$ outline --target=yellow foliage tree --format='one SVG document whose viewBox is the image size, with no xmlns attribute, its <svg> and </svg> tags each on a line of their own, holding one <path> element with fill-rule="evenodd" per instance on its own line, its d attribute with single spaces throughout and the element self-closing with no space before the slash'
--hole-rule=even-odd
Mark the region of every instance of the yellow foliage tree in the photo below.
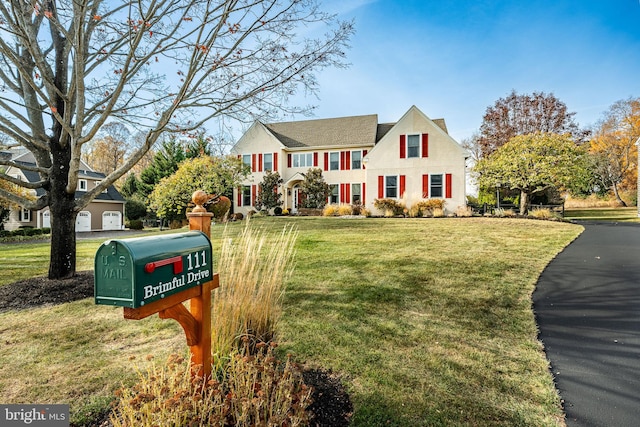
<svg viewBox="0 0 640 427">
<path fill-rule="evenodd" d="M 636 144 L 640 139 L 640 98 L 631 98 L 614 103 L 606 113 L 604 118 L 598 125 L 589 146 L 589 151 L 592 156 L 594 167 L 594 172 L 599 183 L 605 188 L 610 188 L 620 205 L 626 206 L 619 193 L 621 189 L 632 190 L 637 189 L 637 182 L 638 148 Z"/>
</svg>

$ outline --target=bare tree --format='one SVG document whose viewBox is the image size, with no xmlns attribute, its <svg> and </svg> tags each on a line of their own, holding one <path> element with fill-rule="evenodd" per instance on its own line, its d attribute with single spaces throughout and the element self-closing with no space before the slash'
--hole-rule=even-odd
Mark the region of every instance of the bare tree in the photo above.
<svg viewBox="0 0 640 427">
<path fill-rule="evenodd" d="M 27 167 L 41 178 L 36 182 L 21 182 L 2 173 L 0 178 L 31 189 L 42 188 L 45 194 L 32 202 L 0 188 L 0 197 L 30 209 L 50 208 L 52 232 L 49 278 L 68 278 L 75 273 L 75 217 L 81 209 L 140 160 L 163 132 L 181 132 L 198 128 L 207 120 L 223 116 L 243 121 L 285 113 L 305 112 L 305 108 L 287 107 L 287 99 L 301 89 L 314 93 L 318 87 L 313 73 L 324 67 L 344 65 L 344 49 L 353 32 L 353 25 L 321 12 L 315 0 L 228 0 L 224 1 L 146 0 L 115 2 L 96 0 L 8 0 L 0 2 L 0 80 L 3 84 L 0 96 L 0 130 L 33 154 L 36 163 L 28 166 L 5 160 L 0 164 L 16 167 Z M 94 138 L 110 119 L 119 120 L 143 131 L 145 136 L 126 161 L 83 197 L 74 199 L 82 147 Z M 315 38 L 299 36 L 299 32 L 309 33 L 326 28 L 327 34 Z"/>
</svg>

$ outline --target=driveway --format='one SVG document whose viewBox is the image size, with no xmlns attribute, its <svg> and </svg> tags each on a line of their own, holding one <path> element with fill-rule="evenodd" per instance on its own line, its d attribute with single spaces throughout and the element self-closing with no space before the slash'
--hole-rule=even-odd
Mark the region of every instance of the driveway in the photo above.
<svg viewBox="0 0 640 427">
<path fill-rule="evenodd" d="M 541 276 L 533 296 L 533 302 L 542 340 L 565 408 L 567 425 L 585 427 L 594 426 L 619 427 L 640 425 L 640 224 L 583 222 L 584 232 L 549 264 Z"/>
</svg>

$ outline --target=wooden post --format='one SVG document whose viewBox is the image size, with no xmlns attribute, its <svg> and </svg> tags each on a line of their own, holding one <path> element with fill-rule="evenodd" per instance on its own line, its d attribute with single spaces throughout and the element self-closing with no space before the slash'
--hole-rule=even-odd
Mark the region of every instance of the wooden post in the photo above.
<svg viewBox="0 0 640 427">
<path fill-rule="evenodd" d="M 211 335 L 211 303 L 212 289 L 218 286 L 218 276 L 216 273 L 213 280 L 203 284 L 201 293 L 190 300 L 190 313 L 197 322 L 199 331 L 198 332 L 199 338 L 198 342 L 190 346 L 193 365 L 202 365 L 202 373 L 205 378 L 209 378 L 211 374 L 212 362 Z M 211 234 L 211 221 L 213 214 L 206 211 L 203 205 L 208 199 L 207 193 L 200 190 L 193 193 L 192 200 L 196 205 L 192 212 L 187 214 L 190 230 L 197 230 L 203 232 L 210 240 Z"/>
<path fill-rule="evenodd" d="M 124 307 L 124 318 L 138 320 L 157 313 L 161 319 L 174 319 L 182 326 L 191 352 L 191 360 L 195 368 L 192 371 L 192 375 L 204 376 L 205 380 L 211 376 L 212 363 L 211 334 L 211 320 L 212 290 L 219 286 L 219 277 L 218 273 L 213 273 L 211 280 L 201 285 L 193 287 L 137 308 Z M 210 241 L 211 220 L 213 214 L 207 212 L 202 205 L 207 201 L 207 194 L 202 191 L 198 191 L 193 194 L 192 199 L 197 205 L 193 212 L 187 214 L 191 230 L 202 231 Z M 182 304 L 186 300 L 191 301 L 189 310 Z"/>
</svg>

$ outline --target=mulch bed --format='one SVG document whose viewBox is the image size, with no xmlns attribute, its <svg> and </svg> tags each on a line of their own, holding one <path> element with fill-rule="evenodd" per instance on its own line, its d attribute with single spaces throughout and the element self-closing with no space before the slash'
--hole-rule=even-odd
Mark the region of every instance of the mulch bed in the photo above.
<svg viewBox="0 0 640 427">
<path fill-rule="evenodd" d="M 36 277 L 5 285 L 0 287 L 0 312 L 12 310 L 22 310 L 45 305 L 57 305 L 94 296 L 94 278 L 93 271 L 77 272 L 73 278 L 64 280 L 50 280 L 45 277 Z M 312 415 L 310 426 L 317 427 L 348 427 L 353 410 L 351 401 L 340 380 L 340 376 L 332 372 L 320 369 L 306 369 L 303 373 L 303 377 L 307 385 L 313 387 L 313 402 L 309 408 Z M 105 418 L 103 413 L 103 417 L 86 427 L 98 426 L 106 427 Z"/>
</svg>

